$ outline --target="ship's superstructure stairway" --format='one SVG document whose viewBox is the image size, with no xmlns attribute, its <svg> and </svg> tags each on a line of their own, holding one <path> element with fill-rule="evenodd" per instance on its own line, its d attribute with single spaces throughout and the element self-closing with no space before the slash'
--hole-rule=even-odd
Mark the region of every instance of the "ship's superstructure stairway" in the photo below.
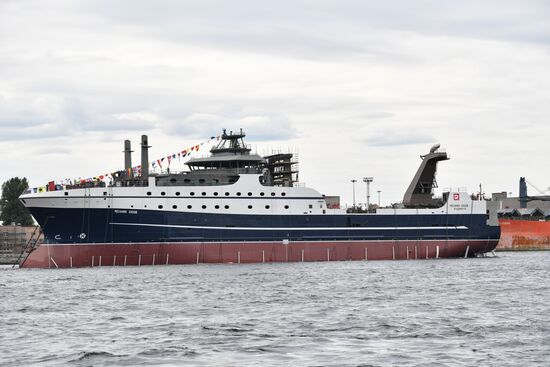
<svg viewBox="0 0 550 367">
<path fill-rule="evenodd" d="M 12 268 L 22 263 L 23 254 L 27 254 L 25 257 L 27 256 L 38 247 L 40 241 L 43 234 L 43 226 L 37 225 L 23 248 L 17 260 L 13 265 Z M 47 224 L 48 218 L 47 216 L 45 221 L 44 226 Z"/>
</svg>

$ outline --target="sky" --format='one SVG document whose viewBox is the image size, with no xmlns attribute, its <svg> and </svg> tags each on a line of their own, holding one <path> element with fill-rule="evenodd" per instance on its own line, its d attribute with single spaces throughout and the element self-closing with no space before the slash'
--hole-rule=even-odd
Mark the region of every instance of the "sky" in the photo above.
<svg viewBox="0 0 550 367">
<path fill-rule="evenodd" d="M 219 135 L 223 127 L 233 131 L 243 128 L 252 147 L 260 153 L 274 150 L 298 151 L 300 181 L 326 195 L 340 195 L 343 203 L 352 203 L 352 179 L 357 179 L 356 202 L 365 202 L 366 191 L 362 177 L 373 176 L 371 203 L 380 191 L 381 205 L 400 201 L 420 163 L 419 156 L 439 142 L 452 158 L 440 164 L 437 179 L 441 190 L 462 188 L 478 193 L 480 183 L 485 193 L 506 191 L 517 195 L 520 175 L 544 192 L 550 185 L 549 159 L 550 105 L 550 1 L 455 1 L 401 0 L 373 1 L 246 0 L 224 1 L 143 0 L 121 1 L 95 0 L 0 0 L 0 129 L 1 183 L 14 176 L 27 177 L 31 186 L 40 186 L 53 179 L 89 177 L 123 168 L 123 139 L 131 139 L 135 151 L 133 161 L 138 164 L 140 134 L 149 135 L 150 158 L 160 158 Z M 530 185 L 529 194 L 538 194 Z"/>
</svg>

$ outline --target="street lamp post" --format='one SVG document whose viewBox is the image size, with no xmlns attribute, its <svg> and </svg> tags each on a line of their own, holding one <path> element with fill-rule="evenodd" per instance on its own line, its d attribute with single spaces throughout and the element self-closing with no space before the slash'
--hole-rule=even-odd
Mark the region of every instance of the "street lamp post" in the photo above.
<svg viewBox="0 0 550 367">
<path fill-rule="evenodd" d="M 378 207 L 380 207 L 380 196 L 381 190 L 377 190 L 378 196 Z"/>
<path fill-rule="evenodd" d="M 355 207 L 355 184 L 357 181 L 356 179 L 352 179 L 351 182 L 352 182 L 353 192 L 352 190 L 353 194 L 353 207 Z"/>
<path fill-rule="evenodd" d="M 366 197 L 367 201 L 366 202 L 366 208 L 367 212 L 369 212 L 370 198 L 370 183 L 374 182 L 373 181 L 373 177 L 364 177 L 362 181 L 366 183 L 367 192 L 366 190 Z"/>
</svg>

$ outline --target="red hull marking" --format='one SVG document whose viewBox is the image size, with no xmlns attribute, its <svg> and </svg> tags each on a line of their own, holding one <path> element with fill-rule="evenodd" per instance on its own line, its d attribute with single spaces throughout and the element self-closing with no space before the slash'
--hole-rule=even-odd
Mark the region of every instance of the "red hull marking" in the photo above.
<svg viewBox="0 0 550 367">
<path fill-rule="evenodd" d="M 501 229 L 501 236 L 498 249 L 523 250 L 550 250 L 550 221 L 536 221 L 522 220 L 500 219 L 499 222 Z"/>
<path fill-rule="evenodd" d="M 20 266 L 23 268 L 57 268 L 104 266 L 124 266 L 207 263 L 241 263 L 323 261 L 366 260 L 405 260 L 423 259 L 464 257 L 468 246 L 468 256 L 493 250 L 497 246 L 498 240 L 452 241 L 390 241 L 361 241 L 291 242 L 286 244 L 282 242 L 222 242 L 162 243 L 101 244 L 42 245 L 29 254 Z"/>
</svg>

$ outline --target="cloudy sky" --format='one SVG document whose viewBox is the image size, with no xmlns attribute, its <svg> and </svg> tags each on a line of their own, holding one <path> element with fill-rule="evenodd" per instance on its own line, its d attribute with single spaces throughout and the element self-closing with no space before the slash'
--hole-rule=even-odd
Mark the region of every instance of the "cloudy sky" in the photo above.
<svg viewBox="0 0 550 367">
<path fill-rule="evenodd" d="M 165 156 L 216 135 L 224 128 L 236 130 L 242 127 L 248 134 L 248 140 L 260 153 L 272 148 L 299 150 L 300 180 L 324 193 L 341 195 L 344 202 L 351 202 L 351 179 L 374 175 L 373 193 L 380 189 L 383 204 L 400 200 L 420 162 L 419 155 L 428 151 L 432 144 L 441 142 L 452 158 L 440 166 L 438 178 L 440 188 L 465 187 L 473 193 L 481 182 L 486 193 L 501 191 L 517 193 L 518 177 L 523 176 L 543 190 L 550 185 L 550 1 L 440 1 L 436 0 L 336 1 L 224 1 L 138 0 L 126 1 L 0 0 L 0 152 L 2 159 L 0 182 L 14 176 L 26 176 L 34 187 L 53 179 L 87 177 L 121 169 L 123 140 L 129 138 L 137 149 L 140 134 L 149 134 L 152 159 Z M 357 201 L 364 201 L 365 186 L 357 185 Z"/>
</svg>

